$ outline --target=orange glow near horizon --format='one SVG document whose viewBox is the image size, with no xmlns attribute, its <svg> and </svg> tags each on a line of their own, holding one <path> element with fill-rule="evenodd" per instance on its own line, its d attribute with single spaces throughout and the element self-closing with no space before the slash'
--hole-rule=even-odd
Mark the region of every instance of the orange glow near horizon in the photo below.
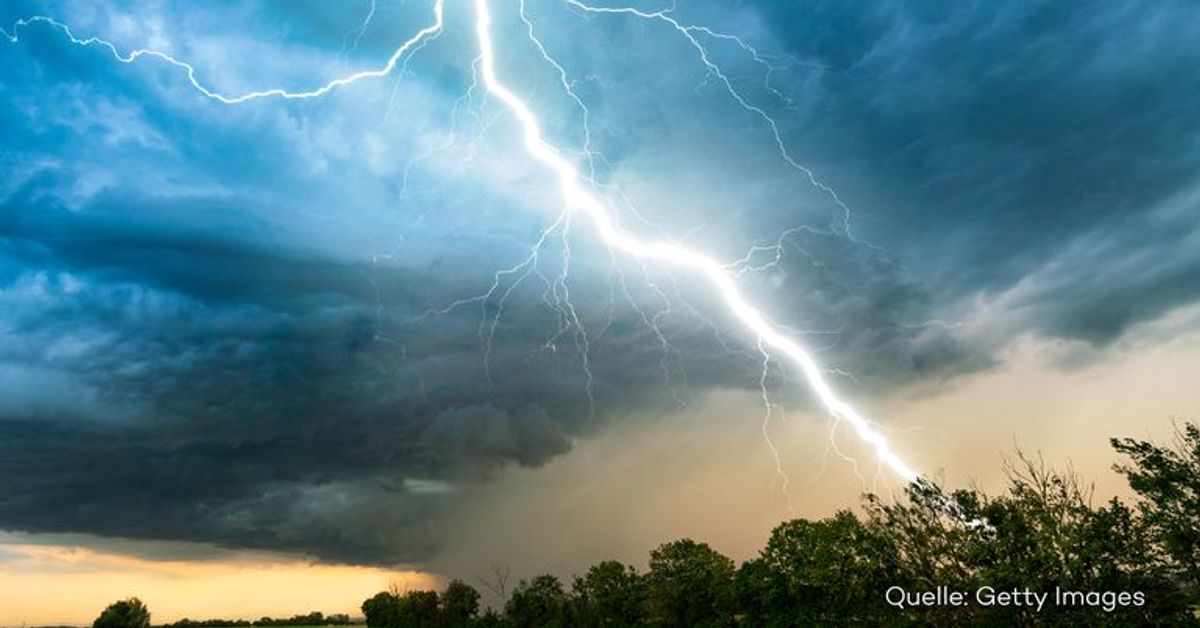
<svg viewBox="0 0 1200 628">
<path fill-rule="evenodd" d="M 181 619 L 286 617 L 313 611 L 359 615 L 362 601 L 394 583 L 403 588 L 437 588 L 441 582 L 433 575 L 414 571 L 395 571 L 382 568 L 316 564 L 297 558 L 268 553 L 226 552 L 216 559 L 178 560 L 151 560 L 69 544 L 0 543 L 0 626 L 45 625 L 90 625 L 103 608 L 115 600 L 136 596 L 148 604 L 155 624 Z"/>
</svg>

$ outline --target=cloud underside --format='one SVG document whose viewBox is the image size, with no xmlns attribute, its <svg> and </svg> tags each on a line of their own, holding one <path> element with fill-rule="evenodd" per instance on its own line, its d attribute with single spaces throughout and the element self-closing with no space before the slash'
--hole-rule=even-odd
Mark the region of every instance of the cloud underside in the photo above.
<svg viewBox="0 0 1200 628">
<path fill-rule="evenodd" d="M 529 247 L 559 211 L 551 179 L 526 160 L 500 110 L 471 91 L 469 37 L 453 29 L 413 60 L 410 74 L 313 103 L 266 102 L 230 109 L 202 99 L 166 67 L 127 65 L 32 29 L 19 44 L 3 44 L 0 201 L 0 529 L 207 542 L 230 547 L 296 551 L 331 561 L 382 564 L 425 561 L 443 542 L 444 519 L 464 493 L 510 465 L 541 466 L 617 417 L 672 411 L 712 389 L 757 387 L 763 359 L 702 284 L 678 272 L 611 257 L 580 224 L 572 234 L 552 233 L 536 262 L 522 265 Z M 628 190 L 623 199 L 602 188 L 632 228 L 641 228 L 625 201 L 671 234 L 732 260 L 757 243 L 778 244 L 751 260 L 763 268 L 743 275 L 747 294 L 820 356 L 840 388 L 858 399 L 987 370 L 1011 338 L 1029 334 L 1083 341 L 1100 351 L 1137 325 L 1200 298 L 1198 137 L 1197 10 L 1183 5 L 1136 6 L 1117 3 L 954 4 L 942 12 L 823 3 L 695 6 L 686 19 L 736 26 L 780 67 L 764 84 L 762 68 L 716 40 L 713 49 L 739 88 L 779 119 L 782 136 L 851 206 L 850 229 L 834 199 L 782 163 L 759 118 L 740 110 L 669 31 L 631 20 L 582 16 L 549 2 L 529 4 L 536 24 L 588 103 L 599 178 Z M 287 57 L 307 59 L 323 77 L 381 58 L 418 17 L 388 9 L 353 51 L 340 39 L 361 17 L 290 4 L 289 15 L 171 13 L 46 9 L 87 32 L 111 33 L 134 46 L 159 38 L 227 81 L 266 82 Z M 565 144 L 580 142 L 578 110 L 508 16 L 500 20 L 505 66 Z M 780 401 L 809 403 L 793 372 L 776 362 L 767 377 Z M 245 23 L 209 38 L 178 24 Z M 43 11 L 29 3 L 5 7 L 0 18 Z M 264 58 L 255 68 L 229 57 L 251 52 Z M 684 69 L 665 77 L 648 58 Z"/>
</svg>

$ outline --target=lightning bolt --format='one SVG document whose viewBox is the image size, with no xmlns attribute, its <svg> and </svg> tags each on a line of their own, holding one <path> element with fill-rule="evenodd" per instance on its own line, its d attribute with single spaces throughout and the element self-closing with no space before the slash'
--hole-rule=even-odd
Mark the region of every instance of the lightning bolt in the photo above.
<svg viewBox="0 0 1200 628">
<path fill-rule="evenodd" d="M 816 398 L 830 415 L 851 425 L 860 439 L 871 447 L 880 461 L 907 482 L 914 482 L 920 477 L 892 448 L 885 437 L 874 427 L 873 423 L 840 397 L 825 378 L 820 366 L 800 344 L 779 332 L 741 293 L 729 268 L 698 252 L 668 241 L 641 241 L 622 231 L 603 204 L 582 185 L 583 177 L 542 135 L 538 118 L 525 102 L 500 80 L 496 68 L 496 57 L 491 28 L 492 20 L 488 0 L 473 0 L 476 16 L 475 31 L 480 53 L 481 77 L 487 91 L 505 105 L 521 125 L 524 146 L 530 156 L 556 175 L 566 207 L 585 215 L 599 236 L 608 246 L 641 260 L 660 262 L 695 272 L 707 279 L 732 313 L 765 347 L 781 354 L 800 368 Z"/>
<path fill-rule="evenodd" d="M 351 46 L 344 52 L 347 54 L 354 52 L 358 47 L 361 40 L 369 28 L 377 10 L 376 0 L 369 0 L 369 9 L 362 23 L 357 27 L 351 31 L 346 35 L 354 34 L 354 38 Z"/>
<path fill-rule="evenodd" d="M 729 95 L 742 109 L 755 115 L 766 124 L 779 155 L 788 166 L 801 173 L 812 186 L 826 193 L 843 214 L 842 229 L 844 235 L 850 237 L 850 209 L 833 188 L 821 181 L 811 169 L 804 165 L 792 155 L 784 141 L 778 123 L 766 110 L 748 100 L 719 65 L 713 61 L 709 49 L 700 41 L 699 36 L 731 42 L 751 55 L 752 60 L 766 69 L 767 73 L 764 84 L 767 90 L 786 102 L 790 100 L 770 85 L 770 77 L 774 70 L 757 49 L 737 36 L 716 31 L 708 27 L 681 23 L 671 15 L 671 9 L 650 12 L 631 7 L 596 7 L 577 0 L 565 0 L 568 5 L 586 14 L 628 15 L 644 20 L 659 22 L 668 26 L 682 36 L 696 52 L 702 64 L 710 75 L 714 76 Z"/>
<path fill-rule="evenodd" d="M 347 76 L 334 79 L 314 89 L 306 91 L 294 91 L 278 88 L 247 92 L 236 96 L 229 96 L 210 88 L 199 80 L 194 66 L 163 52 L 149 49 L 138 49 L 124 54 L 110 41 L 97 37 L 78 38 L 69 26 L 48 16 L 35 16 L 19 20 L 15 23 L 11 32 L 0 30 L 13 44 L 19 42 L 19 29 L 38 23 L 44 23 L 63 32 L 73 44 L 86 47 L 97 46 L 108 50 L 114 58 L 123 63 L 130 64 L 143 57 L 158 59 L 183 71 L 193 88 L 206 97 L 227 105 L 234 105 L 265 98 L 302 99 L 318 98 L 338 88 L 348 86 L 366 79 L 383 77 L 391 73 L 406 55 L 428 39 L 441 32 L 444 24 L 444 0 L 437 0 L 434 5 L 434 23 L 420 30 L 395 50 L 384 65 L 376 69 L 360 71 Z"/>
<path fill-rule="evenodd" d="M 752 335 L 764 358 L 764 376 L 771 359 L 784 359 L 799 369 L 815 398 L 836 424 L 849 425 L 860 440 L 872 449 L 880 464 L 908 483 L 923 481 L 892 447 L 874 423 L 841 397 L 827 380 L 824 371 L 807 350 L 748 301 L 740 291 L 736 279 L 751 266 L 749 257 L 735 264 L 724 264 L 672 240 L 640 240 L 618 226 L 614 213 L 587 187 L 594 182 L 563 156 L 567 152 L 549 142 L 542 133 L 539 119 L 529 105 L 503 82 L 497 70 L 489 0 L 472 0 L 475 18 L 474 29 L 478 47 L 478 73 L 487 94 L 500 102 L 519 123 L 523 145 L 528 156 L 556 177 L 565 210 L 556 223 L 545 230 L 530 257 L 516 267 L 498 273 L 489 295 L 498 292 L 504 275 L 518 275 L 517 281 L 537 269 L 537 253 L 542 242 L 558 229 L 565 235 L 576 216 L 583 219 L 612 251 L 623 253 L 643 263 L 653 262 L 689 271 L 706 280 L 744 330 Z M 204 96 L 228 106 L 266 98 L 311 99 L 364 80 L 387 76 L 442 31 L 444 23 L 444 0 L 434 0 L 433 21 L 401 44 L 382 66 L 337 78 L 308 91 L 274 88 L 233 95 L 224 94 L 199 81 L 195 67 L 164 52 L 144 49 L 123 53 L 112 42 L 96 37 L 78 38 L 66 24 L 42 15 L 16 21 L 11 32 L 0 30 L 13 44 L 19 41 L 19 30 L 40 22 L 63 32 L 73 44 L 106 48 L 116 60 L 128 64 L 143 58 L 154 58 L 182 70 L 192 87 Z M 847 216 L 844 232 L 848 236 L 848 209 L 833 190 L 792 157 L 783 142 L 776 122 L 761 108 L 744 99 L 721 68 L 712 62 L 698 35 L 730 41 L 752 53 L 756 62 L 763 58 L 742 40 L 703 27 L 684 25 L 665 12 L 645 12 L 628 8 L 596 8 L 575 0 L 565 0 L 571 6 L 586 13 L 622 13 L 667 24 L 684 36 L 699 53 L 703 63 L 742 107 L 765 120 L 783 159 L 832 198 Z M 560 277 L 552 281 L 554 298 L 570 304 L 564 280 Z M 581 329 L 573 309 L 565 310 L 570 323 Z M 586 355 L 586 334 L 574 337 Z M 763 393 L 769 420 L 773 404 Z M 570 87 L 560 65 L 554 63 L 566 86 Z M 488 333 L 496 329 L 494 317 Z M 522 20 L 532 29 L 524 15 L 522 3 Z M 516 283 L 503 292 L 510 295 Z M 571 96 L 586 110 L 572 91 Z M 550 58 L 538 43 L 543 56 Z M 778 246 L 765 248 L 778 252 Z M 486 300 L 473 297 L 470 302 Z"/>
</svg>

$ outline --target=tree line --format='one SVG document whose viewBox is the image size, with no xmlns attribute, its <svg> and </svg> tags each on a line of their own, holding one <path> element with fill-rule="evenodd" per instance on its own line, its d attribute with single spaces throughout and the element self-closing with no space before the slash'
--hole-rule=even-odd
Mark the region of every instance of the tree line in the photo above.
<svg viewBox="0 0 1200 628">
<path fill-rule="evenodd" d="M 245 620 L 211 619 L 203 620 L 193 620 L 188 617 L 169 624 L 163 624 L 164 628 L 221 628 L 261 626 L 347 626 L 362 623 L 351 618 L 348 614 L 335 614 L 325 615 L 317 610 L 309 613 L 295 615 L 289 618 L 279 618 L 263 617 L 255 621 Z"/>
<path fill-rule="evenodd" d="M 216 628 L 278 626 L 344 626 L 361 624 L 361 620 L 353 619 L 347 614 L 336 614 L 326 615 L 317 611 L 305 614 L 300 614 L 287 618 L 279 618 L 263 617 L 257 620 L 229 619 L 217 619 L 195 620 L 184 618 L 169 624 L 160 624 L 161 628 Z M 93 624 L 93 628 L 151 628 L 151 615 L 149 609 L 139 598 L 133 598 L 117 601 L 105 608 Z"/>
<path fill-rule="evenodd" d="M 382 591 L 360 606 L 369 628 L 757 627 L 770 628 L 856 624 L 890 626 L 945 625 L 1006 626 L 1200 626 L 1200 425 L 1184 422 L 1168 445 L 1132 439 L 1110 439 L 1111 446 L 1125 458 L 1113 468 L 1125 478 L 1136 497 L 1130 504 L 1116 498 L 1095 504 L 1090 489 L 1076 475 L 1050 469 L 1040 460 L 1019 455 L 1006 465 L 1007 487 L 994 496 L 973 488 L 948 491 L 924 481 L 910 485 L 901 499 L 891 503 L 866 494 L 860 514 L 845 510 L 820 520 L 795 519 L 776 526 L 758 556 L 739 564 L 703 543 L 685 539 L 664 544 L 651 551 L 645 572 L 616 561 L 602 561 L 566 582 L 551 574 L 524 579 L 508 592 L 506 574 L 498 579 L 499 608 L 482 608 L 480 592 L 463 580 L 452 580 L 444 590 Z M 352 624 L 350 616 L 314 613 L 283 619 L 178 621 L 175 628 Z M 133 597 L 108 606 L 92 628 L 150 628 L 150 612 Z"/>
<path fill-rule="evenodd" d="M 500 586 L 501 607 L 484 610 L 478 590 L 462 580 L 451 581 L 444 591 L 385 591 L 366 600 L 361 606 L 369 628 L 682 627 L 717 628 L 744 626 L 772 628 L 820 625 L 1042 625 L 1079 626 L 1200 625 L 1200 425 L 1185 422 L 1167 446 L 1133 439 L 1111 439 L 1110 443 L 1125 461 L 1115 466 L 1137 497 L 1131 504 L 1117 498 L 1094 504 L 1090 488 L 1072 473 L 1050 469 L 1039 459 L 1019 454 L 1006 465 L 1007 487 L 994 496 L 973 488 L 948 491 L 924 480 L 908 487 L 903 498 L 891 503 L 866 494 L 861 515 L 845 509 L 821 520 L 795 519 L 776 526 L 759 555 L 739 565 L 702 542 L 685 539 L 663 544 L 651 552 L 645 572 L 616 561 L 603 561 L 566 582 L 549 574 L 521 580 L 510 593 Z"/>
</svg>

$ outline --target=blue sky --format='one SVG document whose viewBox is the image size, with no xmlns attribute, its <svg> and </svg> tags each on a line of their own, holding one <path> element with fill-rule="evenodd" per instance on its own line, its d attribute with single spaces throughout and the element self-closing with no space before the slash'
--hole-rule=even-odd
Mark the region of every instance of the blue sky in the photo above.
<svg viewBox="0 0 1200 628">
<path fill-rule="evenodd" d="M 543 466 L 624 417 L 673 412 L 715 390 L 756 390 L 760 357 L 695 279 L 611 256 L 582 226 L 551 238 L 525 281 L 503 273 L 494 297 L 427 314 L 488 291 L 498 271 L 518 264 L 561 209 L 553 179 L 522 154 L 512 119 L 472 84 L 473 43 L 467 6 L 450 3 L 446 30 L 388 77 L 357 83 L 319 99 L 222 105 L 194 91 L 180 70 L 150 58 L 122 65 L 103 49 L 75 46 L 45 23 L 22 27 L 0 53 L 0 528 L 28 533 L 63 532 L 298 552 L 328 561 L 379 564 L 426 561 L 445 541 L 440 531 L 466 492 L 483 491 L 502 468 Z M 743 276 L 747 291 L 777 321 L 813 347 L 849 397 L 867 400 L 914 388 L 946 386 L 999 369 L 1008 346 L 1029 336 L 1073 343 L 1062 370 L 1096 360 L 1131 331 L 1200 300 L 1200 11 L 1186 2 L 849 3 L 680 2 L 676 19 L 739 35 L 760 57 L 727 39 L 705 36 L 706 51 L 756 113 L 738 104 L 685 38 L 662 22 L 581 13 L 562 2 L 529 1 L 526 14 L 588 112 L 563 91 L 557 70 L 539 55 L 513 5 L 495 3 L 501 72 L 540 114 L 550 138 L 595 171 L 597 189 L 632 232 L 678 240 L 732 262 L 756 244 L 782 242 L 778 264 Z M 365 29 L 366 3 L 288 2 L 217 8 L 189 3 L 14 3 L 0 7 L 0 25 L 44 13 L 127 50 L 146 46 L 189 61 L 204 84 L 228 93 L 271 87 L 307 89 L 362 68 L 375 67 L 432 16 L 423 2 L 381 2 Z M 799 408 L 809 403 L 794 373 L 772 371 L 773 393 Z M 567 292 L 587 339 L 594 386 L 588 391 L 578 328 L 561 307 Z M 775 121 L 783 148 L 837 197 L 786 162 L 763 115 Z"/>
</svg>

